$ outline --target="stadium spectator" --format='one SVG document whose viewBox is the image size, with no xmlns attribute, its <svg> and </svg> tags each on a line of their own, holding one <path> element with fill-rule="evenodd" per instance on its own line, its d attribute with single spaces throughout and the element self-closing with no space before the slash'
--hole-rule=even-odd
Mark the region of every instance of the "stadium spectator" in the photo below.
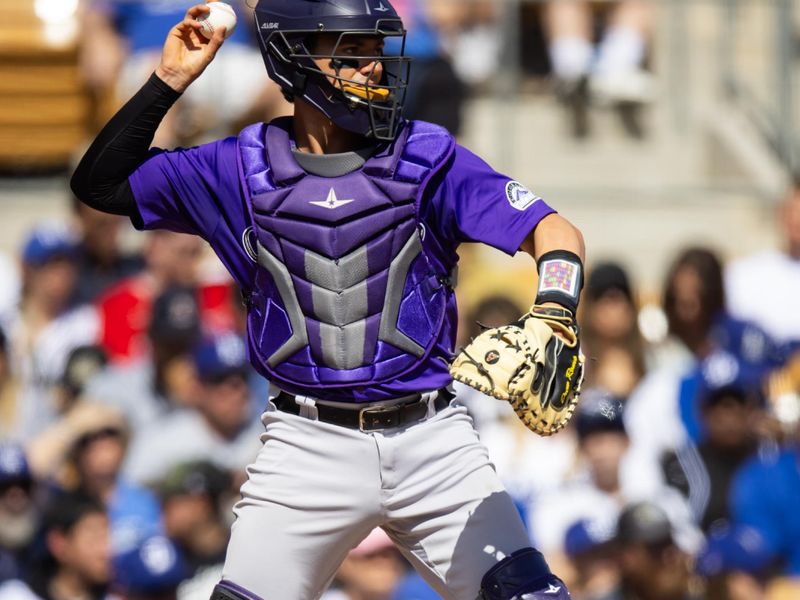
<svg viewBox="0 0 800 600">
<path fill-rule="evenodd" d="M 569 526 L 581 519 L 599 523 L 613 521 L 626 503 L 643 500 L 657 501 L 668 512 L 680 536 L 680 542 L 686 549 L 695 549 L 699 536 L 693 524 L 688 507 L 680 494 L 663 485 L 650 459 L 631 451 L 623 417 L 623 402 L 600 389 L 591 389 L 584 392 L 573 420 L 578 439 L 581 470 L 556 489 L 542 494 L 534 503 L 529 514 L 529 525 L 535 543 L 547 557 L 550 564 L 562 564 L 566 532 Z"/>
<path fill-rule="evenodd" d="M 35 482 L 29 469 L 25 453 L 21 446 L 8 442 L 0 442 L 0 525 L 0 583 L 18 577 L 25 566 L 30 553 L 30 545 L 34 538 L 39 522 L 40 515 L 35 498 Z"/>
<path fill-rule="evenodd" d="M 81 404 L 83 391 L 87 382 L 101 371 L 105 363 L 104 353 L 96 346 L 79 346 L 72 351 L 67 360 L 64 373 L 54 389 L 55 402 L 58 418 L 30 439 L 26 444 L 31 468 L 36 477 L 43 480 L 52 477 L 61 466 L 71 437 L 71 420 L 73 412 L 81 413 L 85 411 Z"/>
<path fill-rule="evenodd" d="M 675 259 L 666 278 L 663 303 L 668 323 L 669 339 L 662 349 L 659 364 L 675 365 L 678 370 L 694 362 L 695 357 L 703 357 L 709 353 L 713 346 L 711 331 L 716 319 L 725 312 L 725 302 L 721 261 L 715 253 L 707 248 L 697 247 L 684 250 Z"/>
<path fill-rule="evenodd" d="M 619 516 L 615 538 L 616 558 L 621 573 L 621 584 L 617 591 L 602 600 L 701 600 L 702 596 L 695 583 L 691 567 L 691 557 L 677 544 L 674 529 L 665 512 L 656 505 L 648 502 L 642 502 L 628 505 Z"/>
<path fill-rule="evenodd" d="M 62 414 L 67 412 L 81 399 L 90 380 L 105 370 L 107 363 L 107 358 L 103 349 L 96 345 L 78 346 L 70 352 L 60 381 L 56 389 L 58 407 Z"/>
<path fill-rule="evenodd" d="M 611 542 L 616 524 L 614 521 L 608 522 L 584 520 L 579 520 L 567 529 L 564 542 L 564 549 L 572 568 L 568 581 L 571 595 L 582 600 L 603 600 L 608 598 L 609 594 L 619 586 L 620 576 L 611 548 Z"/>
<path fill-rule="evenodd" d="M 10 580 L 0 586 L 0 600 L 101 600 L 105 598 L 111 572 L 111 560 L 107 517 L 101 505 L 85 498 L 74 496 L 63 496 L 48 506 L 44 513 L 42 534 L 44 549 L 23 580 Z"/>
<path fill-rule="evenodd" d="M 179 549 L 165 536 L 152 536 L 144 540 L 138 545 L 126 552 L 115 556 L 113 561 L 114 571 L 112 589 L 121 600 L 177 600 L 179 586 L 189 575 L 188 568 Z"/>
<path fill-rule="evenodd" d="M 254 460 L 260 446 L 259 436 L 264 426 L 250 418 L 250 393 L 247 385 L 248 365 L 243 340 L 234 334 L 201 340 L 193 351 L 194 369 L 197 375 L 194 410 L 178 411 L 152 423 L 141 431 L 132 445 L 125 471 L 135 482 L 151 483 L 159 479 L 171 468 L 184 462 L 206 460 L 226 470 L 241 472 Z"/>
<path fill-rule="evenodd" d="M 19 378 L 21 388 L 18 397 L 15 436 L 25 441 L 44 429 L 58 417 L 58 410 L 54 388 L 60 380 L 70 352 L 78 346 L 95 343 L 98 336 L 98 323 L 95 311 L 87 306 L 73 308 L 70 303 L 77 277 L 77 240 L 62 224 L 48 223 L 37 226 L 28 237 L 22 249 L 23 275 L 23 289 L 19 318 L 9 333 L 13 358 L 12 368 Z"/>
<path fill-rule="evenodd" d="M 68 415 L 65 424 L 69 431 L 64 465 L 60 471 L 58 480 L 62 489 L 68 493 L 81 495 L 99 502 L 106 508 L 110 523 L 112 547 L 115 553 L 126 551 L 141 541 L 144 536 L 159 532 L 160 510 L 156 497 L 148 490 L 133 484 L 121 476 L 121 468 L 127 448 L 128 431 L 120 412 L 106 406 L 86 403 L 79 406 Z"/>
<path fill-rule="evenodd" d="M 698 553 L 695 566 L 697 574 L 705 579 L 705 600 L 761 600 L 765 598 L 767 577 L 765 570 L 768 559 L 763 540 L 757 531 L 744 526 L 731 526 L 727 524 L 721 524 L 711 530 L 704 545 Z"/>
<path fill-rule="evenodd" d="M 173 468 L 157 486 L 162 508 L 164 531 L 168 538 L 177 545 L 188 566 L 190 579 L 181 586 L 180 598 L 207 599 L 220 578 L 230 526 L 230 510 L 235 492 L 232 487 L 232 479 L 228 473 L 207 462 L 185 463 Z"/>
<path fill-rule="evenodd" d="M 637 310 L 630 281 L 624 269 L 615 262 L 598 263 L 590 272 L 585 288 L 581 319 L 582 327 L 582 349 L 590 359 L 587 363 L 585 385 L 603 388 L 618 396 L 628 397 L 645 373 L 645 345 L 637 325 Z"/>
<path fill-rule="evenodd" d="M 226 49 L 191 90 L 186 93 L 156 134 L 154 146 L 167 148 L 190 142 L 199 135 L 220 130 L 222 134 L 232 133 L 255 116 L 255 120 L 266 120 L 292 112 L 276 86 L 264 77 L 243 77 L 241 73 L 259 73 L 263 68 L 261 56 L 251 37 L 250 29 L 243 25 L 252 21 L 252 15 L 244 0 L 232 0 L 228 3 L 236 10 L 240 24 L 226 43 Z M 186 10 L 194 3 L 190 0 L 93 0 L 88 3 L 83 26 L 93 33 L 82 41 L 81 64 L 84 76 L 89 85 L 101 94 L 117 86 L 119 97 L 128 98 L 137 90 L 158 65 L 165 32 L 184 17 Z"/>
<path fill-rule="evenodd" d="M 667 483 L 677 488 L 687 496 L 700 527 L 708 532 L 714 522 L 729 519 L 728 494 L 733 475 L 744 462 L 755 453 L 759 441 L 758 436 L 759 408 L 763 402 L 762 381 L 759 370 L 749 369 L 732 354 L 717 350 L 704 360 L 697 370 L 698 388 L 692 407 L 699 412 L 698 426 L 702 428 L 702 435 L 697 443 L 689 442 L 676 452 L 669 452 L 662 461 Z"/>
<path fill-rule="evenodd" d="M 500 8 L 495 0 L 429 0 L 424 3 L 426 14 L 437 34 L 446 54 L 452 62 L 453 67 L 459 79 L 471 88 L 479 88 L 487 84 L 492 84 L 500 62 L 503 45 L 503 33 L 500 29 Z"/>
<path fill-rule="evenodd" d="M 322 600 L 432 600 L 439 597 L 417 574 L 409 574 L 407 564 L 387 534 L 381 528 L 375 528 L 348 555 L 342 563 L 336 575 L 338 589 L 325 594 Z"/>
<path fill-rule="evenodd" d="M 134 363 L 112 366 L 89 382 L 86 392 L 88 396 L 115 407 L 123 412 L 135 438 L 142 429 L 184 406 L 191 405 L 194 401 L 195 376 L 191 358 L 191 350 L 201 334 L 201 319 L 194 290 L 176 287 L 167 289 L 153 302 L 148 329 L 152 359 L 141 358 Z"/>
<path fill-rule="evenodd" d="M 604 4 L 607 11 L 599 16 L 607 23 L 600 34 L 599 44 L 594 47 L 595 18 L 593 3 L 585 0 L 563 0 L 545 4 L 545 28 L 547 33 L 552 69 L 556 79 L 556 88 L 559 99 L 570 112 L 572 133 L 576 138 L 585 138 L 589 133 L 588 109 L 590 100 L 618 108 L 626 131 L 634 137 L 642 137 L 644 132 L 638 118 L 638 107 L 653 98 L 653 77 L 645 71 L 644 67 L 652 26 L 652 6 L 644 0 L 620 0 Z"/>
<path fill-rule="evenodd" d="M 146 270 L 141 274 L 122 281 L 100 297 L 97 304 L 101 322 L 101 342 L 112 363 L 117 364 L 132 362 L 148 356 L 150 352 L 147 336 L 154 300 L 168 289 L 174 287 L 183 287 L 195 290 L 205 326 L 213 330 L 230 329 L 232 321 L 230 302 L 230 284 L 226 282 L 205 282 L 200 279 L 200 262 L 203 252 L 203 242 L 194 236 L 164 231 L 155 231 L 148 235 L 145 250 Z"/>
<path fill-rule="evenodd" d="M 697 379 L 694 375 L 698 362 L 716 349 L 729 352 L 749 368 L 776 368 L 784 359 L 781 349 L 756 325 L 731 318 L 726 311 L 721 262 L 713 251 L 697 246 L 681 252 L 673 263 L 666 280 L 664 296 L 664 308 L 668 321 L 669 337 L 653 351 L 654 366 L 629 397 L 626 409 L 626 424 L 637 452 L 651 455 L 656 462 L 666 453 L 685 445 L 688 439 L 697 440 L 698 429 L 692 416 L 694 408 L 688 411 L 681 407 L 694 406 Z"/>
<path fill-rule="evenodd" d="M 144 261 L 140 254 L 127 254 L 123 252 L 120 243 L 120 231 L 125 222 L 124 218 L 95 210 L 73 197 L 72 208 L 77 227 L 79 239 L 78 246 L 78 278 L 72 300 L 74 304 L 92 303 L 104 292 L 113 285 L 124 279 L 135 275 L 144 269 Z"/>
<path fill-rule="evenodd" d="M 797 510 L 797 500 L 800 496 L 800 446 L 796 437 L 781 448 L 762 452 L 748 461 L 735 476 L 731 487 L 730 504 L 734 523 L 751 527 L 763 538 L 765 553 L 782 574 L 796 579 L 800 574 L 800 514 Z"/>
<path fill-rule="evenodd" d="M 796 179 L 777 209 L 777 223 L 780 229 L 782 248 L 763 252 L 733 261 L 726 270 L 726 290 L 728 295 L 730 311 L 733 316 L 755 322 L 777 341 L 783 343 L 797 343 L 800 349 L 800 314 L 796 309 L 796 299 L 800 297 L 800 175 Z M 763 282 L 769 282 L 769 292 L 765 291 Z"/>
</svg>

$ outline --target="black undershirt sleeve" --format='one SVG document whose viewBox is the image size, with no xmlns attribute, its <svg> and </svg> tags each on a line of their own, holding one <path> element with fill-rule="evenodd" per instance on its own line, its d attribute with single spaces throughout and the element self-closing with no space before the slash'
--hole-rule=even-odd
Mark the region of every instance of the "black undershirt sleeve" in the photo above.
<svg viewBox="0 0 800 600">
<path fill-rule="evenodd" d="M 75 196 L 90 207 L 108 213 L 129 216 L 134 222 L 141 221 L 128 178 L 146 158 L 156 130 L 169 109 L 181 95 L 153 74 L 144 86 L 122 107 L 97 136 L 81 160 L 71 179 L 70 185 Z"/>
</svg>

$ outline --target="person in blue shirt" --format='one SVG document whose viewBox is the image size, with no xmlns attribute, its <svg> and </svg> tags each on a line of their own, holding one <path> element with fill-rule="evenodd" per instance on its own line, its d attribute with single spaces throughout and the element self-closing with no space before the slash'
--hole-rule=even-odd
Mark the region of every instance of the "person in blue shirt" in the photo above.
<svg viewBox="0 0 800 600">
<path fill-rule="evenodd" d="M 800 443 L 795 441 L 785 447 L 772 453 L 765 452 L 745 464 L 735 477 L 732 486 L 730 500 L 734 522 L 749 526 L 758 532 L 763 539 L 764 551 L 771 560 L 778 565 L 784 575 L 795 577 L 800 576 L 800 512 L 797 507 L 800 500 Z"/>
</svg>

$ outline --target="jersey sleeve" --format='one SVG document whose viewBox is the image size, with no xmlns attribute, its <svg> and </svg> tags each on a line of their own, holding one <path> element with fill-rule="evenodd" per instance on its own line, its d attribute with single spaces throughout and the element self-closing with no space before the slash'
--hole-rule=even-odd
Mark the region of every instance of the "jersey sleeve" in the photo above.
<svg viewBox="0 0 800 600">
<path fill-rule="evenodd" d="M 236 152 L 236 138 L 230 138 L 193 148 L 170 151 L 153 150 L 143 164 L 130 176 L 129 180 L 139 214 L 132 220 L 138 229 L 165 229 L 178 232 L 196 234 L 210 241 L 219 222 L 231 212 L 242 212 L 244 208 L 239 182 Z"/>
<path fill-rule="evenodd" d="M 515 255 L 522 243 L 544 217 L 555 211 L 540 198 L 520 183 L 496 171 L 476 155 L 461 146 L 457 146 L 437 187 L 432 191 L 427 205 L 423 207 L 423 218 L 440 238 L 455 244 L 467 242 L 480 242 L 498 249 L 510 255 Z"/>
</svg>

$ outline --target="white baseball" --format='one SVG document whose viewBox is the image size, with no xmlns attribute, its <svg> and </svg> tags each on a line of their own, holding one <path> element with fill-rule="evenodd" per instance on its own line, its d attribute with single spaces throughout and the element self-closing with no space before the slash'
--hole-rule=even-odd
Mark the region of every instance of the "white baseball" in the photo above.
<svg viewBox="0 0 800 600">
<path fill-rule="evenodd" d="M 215 30 L 221 27 L 226 27 L 226 39 L 234 32 L 237 22 L 236 14 L 233 9 L 229 4 L 222 2 L 210 2 L 206 5 L 211 9 L 204 15 L 199 16 L 196 20 L 202 24 L 201 34 L 208 39 L 212 38 Z"/>
</svg>

